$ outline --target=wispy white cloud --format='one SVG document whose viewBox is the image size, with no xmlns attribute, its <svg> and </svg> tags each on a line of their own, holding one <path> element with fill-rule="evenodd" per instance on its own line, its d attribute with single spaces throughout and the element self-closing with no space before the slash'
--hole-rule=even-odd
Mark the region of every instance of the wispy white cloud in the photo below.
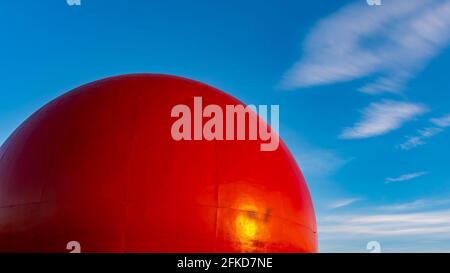
<svg viewBox="0 0 450 273">
<path fill-rule="evenodd" d="M 439 207 L 445 205 L 449 205 L 450 203 L 450 199 L 417 199 L 417 200 L 410 202 L 402 203 L 398 204 L 386 205 L 377 207 L 378 210 L 389 211 L 393 212 L 400 211 L 404 211 L 417 210 L 429 208 L 434 207 Z"/>
<path fill-rule="evenodd" d="M 283 128 L 282 136 L 299 165 L 304 175 L 311 178 L 324 178 L 332 175 L 342 167 L 348 163 L 351 159 L 346 158 L 339 154 L 338 151 L 321 147 L 318 147 L 299 137 L 298 133 L 287 127 Z"/>
<path fill-rule="evenodd" d="M 357 209 L 350 212 L 334 211 L 330 214 L 317 217 L 321 251 L 330 252 L 350 251 L 355 252 L 367 252 L 366 247 L 367 242 L 374 240 L 381 242 L 383 252 L 407 252 L 428 251 L 437 252 L 450 251 L 450 199 L 420 199 L 410 202 L 367 207 Z"/>
<path fill-rule="evenodd" d="M 438 118 L 433 118 L 429 121 L 435 125 L 442 128 L 449 127 L 450 125 L 450 114 L 448 114 Z"/>
<path fill-rule="evenodd" d="M 333 151 L 324 149 L 307 147 L 303 147 L 302 151 L 295 154 L 295 157 L 300 165 L 302 170 L 306 176 L 311 177 L 327 176 L 332 174 L 347 163 L 349 161 L 344 159 L 339 156 Z"/>
<path fill-rule="evenodd" d="M 386 178 L 385 181 L 386 183 L 395 182 L 402 182 L 407 181 L 423 176 L 427 174 L 427 172 L 416 172 L 414 173 L 404 174 L 400 176 L 392 178 L 390 177 Z"/>
<path fill-rule="evenodd" d="M 417 131 L 416 135 L 411 136 L 407 136 L 405 142 L 401 143 L 397 147 L 402 150 L 410 150 L 418 146 L 426 144 L 426 140 L 431 138 L 445 130 L 445 128 L 450 127 L 450 115 L 445 115 L 438 118 L 432 118 L 430 121 L 433 126 L 426 127 L 418 130 Z"/>
<path fill-rule="evenodd" d="M 362 111 L 363 117 L 361 121 L 357 123 L 351 128 L 347 128 L 341 133 L 340 137 L 344 139 L 350 139 L 367 138 L 385 134 L 393 130 L 400 128 L 402 124 L 426 112 L 427 108 L 420 104 L 391 101 L 387 100 L 382 102 L 370 104 L 367 108 Z"/>
<path fill-rule="evenodd" d="M 332 233 L 333 236 L 346 235 L 386 236 L 398 236 L 425 235 L 431 236 L 434 235 L 443 235 L 450 239 L 450 210 L 440 210 L 436 211 L 403 213 L 373 214 L 353 214 L 329 216 L 322 219 L 319 228 L 319 233 L 324 235 Z"/>
<path fill-rule="evenodd" d="M 337 200 L 329 205 L 329 208 L 334 209 L 345 207 L 350 205 L 356 202 L 361 200 L 361 198 L 346 198 L 348 199 L 343 199 Z"/>
<path fill-rule="evenodd" d="M 406 141 L 398 145 L 398 147 L 402 150 L 410 150 L 418 146 L 420 146 L 426 144 L 426 139 L 428 139 L 442 132 L 443 130 L 442 128 L 436 127 L 429 127 L 417 130 L 417 135 L 412 136 L 408 136 L 406 137 Z"/>
<path fill-rule="evenodd" d="M 442 49 L 446 47 L 450 39 L 450 1 L 444 0 L 423 0 L 419 1 L 401 0 L 384 0 L 383 6 L 375 8 L 366 5 L 365 1 L 358 1 L 339 10 L 335 13 L 317 23 L 305 40 L 303 57 L 284 75 L 282 86 L 289 89 L 368 78 L 371 80 L 359 90 L 369 93 L 375 93 L 388 91 L 395 92 L 401 90 L 405 83 L 424 67 L 430 59 L 439 54 Z"/>
</svg>

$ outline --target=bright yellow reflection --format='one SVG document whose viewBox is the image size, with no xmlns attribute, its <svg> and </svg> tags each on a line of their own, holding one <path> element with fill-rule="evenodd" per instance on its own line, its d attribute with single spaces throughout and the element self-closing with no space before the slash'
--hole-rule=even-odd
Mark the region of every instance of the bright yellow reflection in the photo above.
<svg viewBox="0 0 450 273">
<path fill-rule="evenodd" d="M 248 242 L 252 240 L 256 237 L 258 226 L 254 219 L 250 218 L 246 215 L 245 215 L 240 214 L 236 219 L 236 229 L 241 242 Z"/>
<path fill-rule="evenodd" d="M 266 215 L 264 212 L 266 210 L 267 206 L 265 202 L 261 197 L 259 189 L 247 186 L 243 187 L 235 184 L 233 191 L 238 193 L 233 196 L 233 204 L 232 206 L 236 213 L 233 223 L 234 227 L 234 235 L 233 233 L 234 241 L 240 246 L 238 246 L 241 252 L 261 252 L 265 246 L 266 238 L 268 233 Z"/>
<path fill-rule="evenodd" d="M 260 246 L 261 240 L 261 235 L 263 235 L 265 227 L 259 218 L 257 207 L 256 207 L 254 202 L 242 202 L 239 207 L 239 211 L 235 219 L 235 236 L 239 243 L 240 250 L 243 252 L 252 252 L 257 251 Z"/>
</svg>

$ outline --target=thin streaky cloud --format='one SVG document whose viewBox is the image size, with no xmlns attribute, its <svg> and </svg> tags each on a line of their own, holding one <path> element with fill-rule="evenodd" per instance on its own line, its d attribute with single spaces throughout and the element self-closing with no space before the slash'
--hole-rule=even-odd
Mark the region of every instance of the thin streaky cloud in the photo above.
<svg viewBox="0 0 450 273">
<path fill-rule="evenodd" d="M 439 54 L 448 44 L 450 40 L 450 1 L 432 0 L 413 1 L 407 0 L 384 0 L 383 5 L 375 9 L 369 6 L 363 1 L 358 1 L 343 8 L 318 22 L 304 41 L 302 58 L 287 71 L 282 79 L 281 86 L 287 89 L 292 89 L 368 78 L 366 84 L 361 87 L 360 91 L 368 93 L 393 92 L 400 92 L 405 84 L 419 72 L 431 59 Z"/>
<path fill-rule="evenodd" d="M 410 150 L 419 146 L 426 144 L 427 140 L 439 134 L 444 131 L 448 127 L 450 127 L 450 115 L 448 114 L 438 118 L 434 118 L 430 119 L 430 123 L 432 123 L 432 126 L 427 127 L 417 130 L 416 135 L 410 136 L 406 136 L 406 140 L 402 143 L 396 146 L 402 150 Z"/>
<path fill-rule="evenodd" d="M 386 178 L 385 181 L 386 183 L 397 182 L 403 182 L 407 181 L 423 176 L 427 174 L 427 172 L 414 172 L 416 173 L 412 173 L 404 174 L 400 176 L 392 178 L 390 177 Z"/>
<path fill-rule="evenodd" d="M 376 208 L 378 210 L 394 212 L 401 211 L 419 210 L 433 207 L 437 207 L 450 204 L 450 199 L 417 199 L 417 200 L 410 202 L 388 205 L 380 206 Z"/>
<path fill-rule="evenodd" d="M 354 158 L 345 158 L 336 151 L 332 149 L 328 149 L 323 147 L 318 147 L 299 137 L 297 133 L 288 128 L 284 128 L 282 137 L 285 142 L 289 146 L 290 150 L 298 163 L 305 178 L 314 180 L 326 178 L 332 176 L 340 169 L 350 162 Z"/>
<path fill-rule="evenodd" d="M 347 246 L 344 251 L 348 253 L 348 247 L 352 246 L 355 252 L 366 251 L 360 247 L 365 245 L 368 241 L 375 240 L 381 242 L 383 246 L 383 252 L 392 252 L 390 251 L 402 252 L 406 251 L 421 252 L 426 249 L 433 252 L 440 251 L 447 251 L 450 249 L 448 244 L 440 244 L 440 248 L 437 248 L 435 244 L 429 242 L 444 242 L 450 240 L 450 199 L 432 199 L 419 199 L 409 202 L 393 204 L 387 204 L 380 206 L 371 206 L 351 211 L 334 211 L 326 215 L 323 214 L 317 218 L 322 250 L 335 252 L 344 250 L 336 246 L 343 245 Z"/>
<path fill-rule="evenodd" d="M 361 198 L 346 198 L 348 199 L 344 199 L 338 200 L 334 202 L 329 205 L 329 208 L 334 209 L 345 207 L 350 205 L 356 202 L 361 200 Z"/>
<path fill-rule="evenodd" d="M 449 127 L 450 125 L 450 114 L 448 114 L 438 118 L 433 118 L 429 121 L 432 123 L 437 126 L 442 128 Z"/>
<path fill-rule="evenodd" d="M 352 127 L 344 129 L 340 136 L 343 139 L 356 139 L 367 138 L 382 135 L 399 128 L 406 122 L 415 118 L 420 115 L 424 114 L 427 110 L 425 106 L 421 104 L 403 102 L 399 102 L 386 100 L 385 101 L 371 104 L 365 109 L 362 112 L 363 115 L 362 120 L 357 123 Z"/>
<path fill-rule="evenodd" d="M 426 235 L 431 239 L 435 235 L 445 236 L 450 239 L 450 211 L 447 209 L 441 210 L 423 212 L 401 213 L 377 214 L 350 214 L 329 216 L 321 219 L 319 227 L 319 232 L 324 236 L 331 234 L 335 236 L 349 235 L 358 236 L 366 235 L 367 236 L 399 236 Z"/>
<path fill-rule="evenodd" d="M 350 160 L 343 159 L 334 152 L 330 150 L 308 147 L 301 147 L 304 149 L 299 153 L 295 153 L 295 157 L 301 167 L 302 171 L 305 176 L 313 178 L 322 177 L 328 176 L 333 174 L 339 169 L 345 165 Z"/>
</svg>

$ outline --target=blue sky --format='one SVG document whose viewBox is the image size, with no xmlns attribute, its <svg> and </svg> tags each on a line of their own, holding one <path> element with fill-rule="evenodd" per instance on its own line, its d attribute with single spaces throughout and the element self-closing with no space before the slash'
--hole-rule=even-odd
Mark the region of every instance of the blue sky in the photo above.
<svg viewBox="0 0 450 273">
<path fill-rule="evenodd" d="M 320 251 L 366 252 L 367 241 L 379 241 L 383 251 L 450 251 L 450 173 L 448 167 L 450 127 L 450 100 L 448 68 L 450 61 L 450 0 L 382 0 L 382 6 L 368 6 L 364 0 L 272 1 L 205 1 L 167 1 L 81 0 L 81 6 L 68 6 L 64 0 L 52 1 L 11 1 L 2 6 L 0 20 L 0 75 L 2 82 L 0 93 L 0 143 L 4 140 L 25 118 L 51 99 L 81 84 L 112 75 L 137 72 L 153 72 L 180 75 L 213 85 L 250 104 L 280 104 L 281 135 L 295 156 L 307 180 L 314 201 L 318 222 Z"/>
</svg>

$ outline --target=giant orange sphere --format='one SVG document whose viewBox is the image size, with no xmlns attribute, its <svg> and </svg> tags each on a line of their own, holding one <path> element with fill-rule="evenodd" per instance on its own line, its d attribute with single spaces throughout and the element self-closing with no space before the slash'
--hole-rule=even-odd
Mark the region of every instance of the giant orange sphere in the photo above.
<svg viewBox="0 0 450 273">
<path fill-rule="evenodd" d="M 193 105 L 193 96 L 203 97 L 203 104 L 235 105 L 241 102 L 218 90 L 199 82 L 172 76 L 145 74 L 137 74 L 109 78 L 81 86 L 49 103 L 31 116 L 15 131 L 0 149 L 0 252 L 68 252 L 66 245 L 72 241 L 78 242 L 82 252 L 315 252 L 317 248 L 316 223 L 311 199 L 303 177 L 293 158 L 283 142 L 275 152 L 260 151 L 260 141 L 243 140 L 175 141 L 170 133 L 174 120 L 170 110 L 177 104 Z"/>
</svg>

